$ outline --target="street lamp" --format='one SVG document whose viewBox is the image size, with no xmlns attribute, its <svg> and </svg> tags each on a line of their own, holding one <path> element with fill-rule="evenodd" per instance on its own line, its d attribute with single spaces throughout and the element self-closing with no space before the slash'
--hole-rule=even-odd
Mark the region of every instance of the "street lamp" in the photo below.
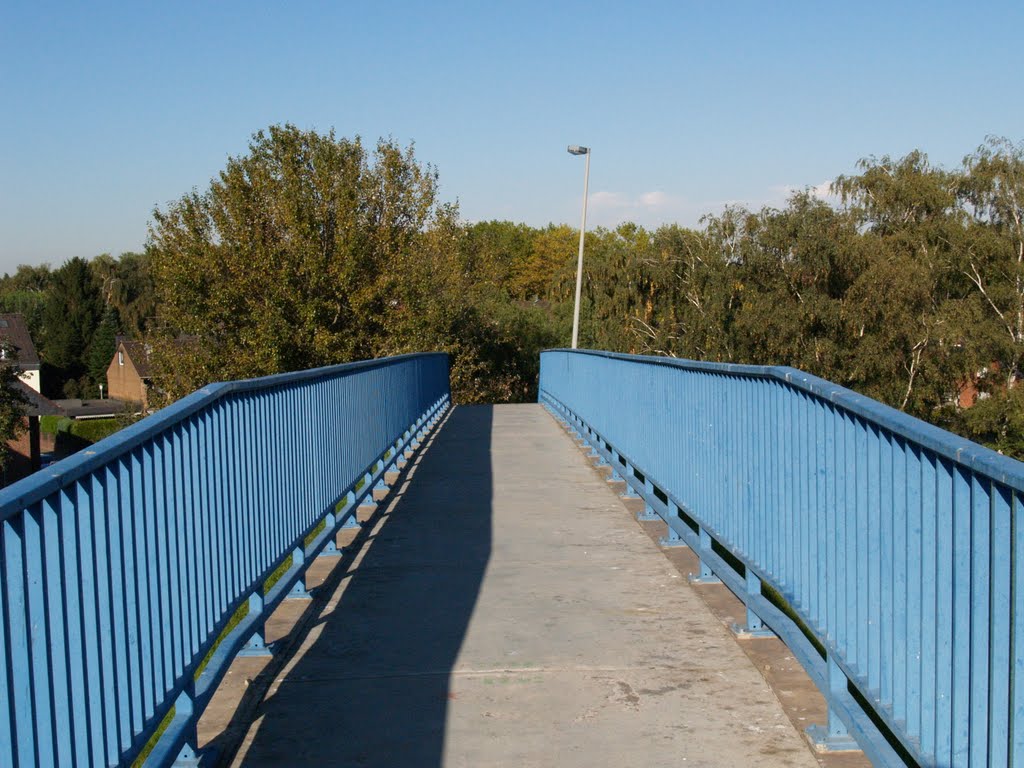
<svg viewBox="0 0 1024 768">
<path fill-rule="evenodd" d="M 586 155 L 583 201 L 582 210 L 582 219 L 580 235 L 578 261 L 576 279 L 574 317 L 572 339 L 572 348 L 576 349 L 578 345 L 579 323 L 582 277 L 584 245 L 584 236 L 586 221 L 589 174 L 590 157 L 591 153 L 590 148 L 576 145 L 569 145 L 568 152 L 573 155 Z"/>
</svg>

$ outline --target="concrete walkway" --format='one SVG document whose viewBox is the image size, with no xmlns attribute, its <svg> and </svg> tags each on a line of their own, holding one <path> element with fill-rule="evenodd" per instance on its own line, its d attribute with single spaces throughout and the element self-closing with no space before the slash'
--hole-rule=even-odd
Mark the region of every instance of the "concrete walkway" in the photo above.
<svg viewBox="0 0 1024 768">
<path fill-rule="evenodd" d="M 324 584 L 326 604 L 290 662 L 275 677 L 234 758 L 235 765 L 414 766 L 563 766 L 817 766 L 817 762 L 735 640 L 673 568 L 546 411 L 535 405 L 456 408 L 377 516 L 375 526 L 345 574 Z"/>
</svg>

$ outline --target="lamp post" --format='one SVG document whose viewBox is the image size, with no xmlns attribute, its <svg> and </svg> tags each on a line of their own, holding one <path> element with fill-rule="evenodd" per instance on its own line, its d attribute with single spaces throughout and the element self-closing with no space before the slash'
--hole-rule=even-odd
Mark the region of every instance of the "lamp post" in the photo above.
<svg viewBox="0 0 1024 768">
<path fill-rule="evenodd" d="M 579 323 L 582 277 L 584 245 L 584 237 L 586 221 L 589 174 L 589 169 L 591 152 L 590 148 L 576 145 L 569 145 L 568 152 L 573 155 L 586 155 L 582 216 L 580 235 L 575 294 L 574 317 L 572 339 L 572 348 L 576 349 L 578 345 Z"/>
</svg>

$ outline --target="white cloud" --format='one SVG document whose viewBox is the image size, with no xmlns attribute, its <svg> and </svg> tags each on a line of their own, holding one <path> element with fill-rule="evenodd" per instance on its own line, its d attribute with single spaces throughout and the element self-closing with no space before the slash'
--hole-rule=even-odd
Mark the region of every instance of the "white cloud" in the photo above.
<svg viewBox="0 0 1024 768">
<path fill-rule="evenodd" d="M 604 189 L 589 195 L 589 206 L 588 226 L 614 227 L 628 220 L 647 227 L 655 227 L 668 223 L 677 223 L 684 226 L 699 227 L 700 218 L 706 214 L 719 215 L 729 206 L 742 207 L 755 212 L 764 207 L 784 209 L 793 193 L 806 190 L 815 197 L 831 205 L 838 205 L 838 198 L 830 193 L 831 179 L 818 184 L 804 187 L 785 184 L 769 186 L 761 193 L 742 198 L 693 201 L 658 190 L 652 190 L 633 195 Z"/>
<path fill-rule="evenodd" d="M 600 209 L 618 209 L 630 207 L 630 202 L 623 194 L 607 191 L 598 191 L 589 196 L 588 205 L 593 208 Z"/>
<path fill-rule="evenodd" d="M 640 206 L 647 208 L 659 208 L 664 207 L 672 202 L 671 198 L 662 191 L 653 191 L 641 194 L 638 201 Z"/>
<path fill-rule="evenodd" d="M 834 199 L 835 196 L 831 193 L 832 180 L 827 180 L 811 188 L 811 191 L 814 196 L 820 199 L 825 200 Z"/>
<path fill-rule="evenodd" d="M 603 190 L 590 194 L 588 206 L 593 213 L 593 225 L 614 227 L 623 222 L 630 221 L 646 226 L 656 226 L 669 222 L 678 222 L 692 225 L 702 212 L 697 210 L 695 206 L 682 198 L 671 195 L 661 190 L 652 190 L 633 196 L 614 191 Z"/>
</svg>

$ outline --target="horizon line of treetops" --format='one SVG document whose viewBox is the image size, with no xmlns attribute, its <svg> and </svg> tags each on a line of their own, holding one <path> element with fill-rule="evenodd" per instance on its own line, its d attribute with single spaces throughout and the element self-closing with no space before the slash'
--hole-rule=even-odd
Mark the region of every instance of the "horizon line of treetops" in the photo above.
<svg viewBox="0 0 1024 768">
<path fill-rule="evenodd" d="M 540 349 L 567 345 L 571 327 L 578 230 L 568 225 L 531 226 L 507 221 L 462 222 L 457 207 L 437 201 L 437 171 L 389 139 L 375 145 L 281 125 L 254 134 L 247 154 L 232 159 L 206 190 L 191 192 L 154 214 L 145 252 L 71 259 L 58 268 L 24 265 L 0 279 L 0 312 L 23 313 L 43 360 L 44 394 L 55 398 L 97 395 L 119 334 L 148 341 L 156 400 L 168 403 L 207 383 L 431 348 L 451 354 L 453 394 L 461 403 L 535 400 Z M 792 365 L 1014 456 L 1024 456 L 1024 388 L 1016 387 L 1024 357 L 1024 144 L 991 137 L 953 170 L 934 166 L 918 150 L 900 158 L 868 158 L 833 183 L 834 205 L 808 191 L 795 192 L 783 208 L 732 208 L 703 218 L 698 228 L 665 225 L 652 230 L 630 223 L 587 231 L 580 346 L 723 362 Z M 202 344 L 174 344 L 182 333 L 204 340 Z"/>
</svg>

